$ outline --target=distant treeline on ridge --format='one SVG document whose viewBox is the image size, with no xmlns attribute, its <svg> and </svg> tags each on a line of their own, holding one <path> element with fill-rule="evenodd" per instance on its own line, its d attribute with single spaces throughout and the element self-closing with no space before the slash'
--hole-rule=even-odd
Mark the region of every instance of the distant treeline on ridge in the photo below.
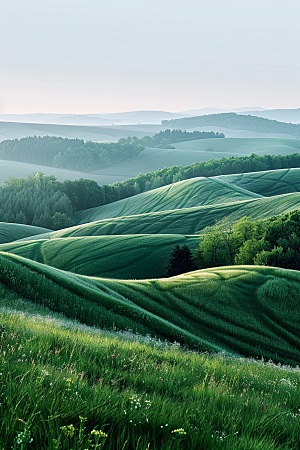
<svg viewBox="0 0 300 450">
<path fill-rule="evenodd" d="M 121 163 L 137 155 L 137 154 L 145 148 L 139 143 L 137 138 L 120 139 L 117 143 L 99 143 L 90 141 L 86 142 L 79 139 L 70 139 L 58 137 L 33 137 L 11 140 L 7 140 L 0 143 L 0 159 L 23 162 L 47 166 L 87 172 Z"/>
<path fill-rule="evenodd" d="M 105 187 L 111 189 L 110 196 L 115 198 L 114 201 L 134 195 L 138 193 L 147 191 L 176 182 L 196 177 L 210 177 L 229 174 L 246 173 L 261 171 L 300 167 L 300 153 L 283 156 L 279 155 L 269 155 L 259 156 L 252 154 L 249 156 L 236 157 L 232 156 L 216 160 L 212 159 L 206 162 L 200 162 L 185 166 L 173 166 L 144 174 L 140 174 L 136 177 L 120 182 Z"/>
<path fill-rule="evenodd" d="M 57 137 L 30 137 L 12 140 L 7 140 L 0 143 L 0 159 L 23 162 L 84 172 L 88 172 L 119 164 L 137 155 L 143 150 L 145 146 L 152 147 L 170 147 L 172 143 L 188 140 L 215 138 L 225 138 L 223 134 L 211 132 L 184 132 L 180 130 L 164 130 L 152 137 L 146 136 L 140 139 L 133 137 L 121 138 L 115 143 L 102 143 Z"/>
<path fill-rule="evenodd" d="M 287 134 L 300 137 L 300 124 L 296 124 L 281 122 L 260 117 L 248 115 L 241 115 L 234 113 L 222 113 L 218 114 L 181 118 L 161 121 L 162 125 L 169 127 L 185 129 L 206 126 L 215 126 L 238 130 L 244 130 L 263 133 L 274 133 Z"/>
<path fill-rule="evenodd" d="M 182 180 L 197 177 L 210 177 L 220 175 L 300 167 L 300 153 L 285 156 L 271 155 L 258 156 L 254 154 L 250 156 L 225 158 L 198 163 L 187 166 L 175 166 L 148 173 L 114 184 L 99 186 L 96 181 L 81 178 L 75 181 L 65 180 L 62 184 L 53 176 L 46 176 L 41 173 L 30 175 L 27 179 L 10 177 L 0 188 L 0 221 L 5 222 L 21 223 L 53 229 L 59 229 L 74 225 L 74 212 L 104 205 L 147 191 Z"/>
<path fill-rule="evenodd" d="M 140 143 L 148 147 L 165 148 L 173 148 L 172 144 L 179 142 L 187 141 L 192 140 L 206 139 L 217 138 L 225 138 L 225 135 L 222 133 L 216 133 L 212 131 L 209 132 L 203 131 L 202 132 L 198 131 L 189 132 L 178 129 L 172 129 L 174 130 L 166 129 L 168 130 L 161 131 L 153 136 L 145 136 L 140 139 Z"/>
</svg>

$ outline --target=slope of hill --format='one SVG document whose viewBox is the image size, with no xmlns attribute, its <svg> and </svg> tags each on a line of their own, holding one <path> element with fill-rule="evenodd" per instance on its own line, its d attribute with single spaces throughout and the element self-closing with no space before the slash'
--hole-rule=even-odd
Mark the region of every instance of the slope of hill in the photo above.
<svg viewBox="0 0 300 450">
<path fill-rule="evenodd" d="M 162 121 L 162 125 L 167 127 L 174 128 L 187 129 L 204 126 L 211 125 L 228 128 L 239 130 L 246 130 L 255 132 L 287 134 L 300 137 L 300 125 L 276 121 L 260 117 L 248 115 L 241 115 L 234 113 L 222 113 L 220 114 L 216 114 L 175 119 Z"/>
<path fill-rule="evenodd" d="M 174 145 L 177 149 L 191 151 L 198 151 L 207 153 L 207 158 L 210 154 L 210 158 L 218 159 L 222 157 L 251 155 L 253 153 L 259 156 L 267 154 L 270 155 L 287 155 L 300 151 L 300 139 L 263 138 L 259 139 L 255 138 L 240 138 L 236 137 L 236 138 L 217 139 L 213 140 L 211 138 L 208 146 L 207 142 L 200 142 L 202 140 L 181 142 Z"/>
<path fill-rule="evenodd" d="M 231 450 L 235 448 L 270 450 L 295 450 L 299 445 L 298 414 L 300 387 L 300 369 L 251 359 L 226 357 L 224 352 L 216 355 L 186 351 L 176 343 L 171 343 L 126 331 L 106 330 L 86 326 L 23 298 L 2 285 L 0 302 L 2 323 L 1 332 L 1 370 L 2 388 L 5 394 L 1 407 L 6 410 L 2 417 L 0 442 L 3 449 L 21 447 L 15 443 L 29 441 L 31 450 L 50 450 L 56 447 L 86 449 L 100 441 L 101 447 L 110 450 L 125 448 L 139 450 L 148 448 L 169 450 L 202 448 Z"/>
<path fill-rule="evenodd" d="M 97 221 L 97 234 L 137 234 L 141 233 L 146 234 L 179 234 L 190 235 L 199 233 L 207 226 L 212 226 L 219 220 L 226 217 L 230 220 L 234 221 L 244 216 L 248 216 L 254 219 L 260 219 L 287 212 L 300 208 L 300 193 L 295 194 L 288 194 L 251 200 L 247 200 L 230 203 L 179 209 L 164 211 L 100 220 L 96 212 L 94 216 L 90 210 L 81 213 L 79 224 Z M 67 233 L 72 229 L 67 229 Z"/>
<path fill-rule="evenodd" d="M 115 142 L 119 139 L 134 135 L 139 138 L 143 137 L 145 134 L 145 126 L 136 125 L 127 127 L 126 125 L 122 126 L 99 126 L 77 125 L 67 125 L 43 123 L 4 122 L 0 120 L 0 141 L 8 139 L 18 139 L 30 136 L 57 136 L 65 138 L 74 138 L 83 139 L 85 142 L 91 140 L 97 142 Z M 148 135 L 156 134 L 157 130 L 166 129 L 160 125 L 151 125 L 146 126 Z"/>
<path fill-rule="evenodd" d="M 186 165 L 210 160 L 211 158 L 218 159 L 231 156 L 248 156 L 254 153 L 261 155 L 265 154 L 276 155 L 280 154 L 283 155 L 292 154 L 299 151 L 300 147 L 300 140 L 292 139 L 231 139 L 211 139 L 183 142 L 175 144 L 176 148 L 172 149 L 147 148 L 130 160 L 116 166 L 94 171 L 89 173 L 62 169 L 38 165 L 5 160 L 1 160 L 0 173 L 0 185 L 6 179 L 11 176 L 20 177 L 26 177 L 33 173 L 42 172 L 46 175 L 55 175 L 60 182 L 66 179 L 73 180 L 83 178 L 94 180 L 100 185 L 109 184 L 122 181 L 129 178 L 134 177 L 141 173 L 155 171 L 161 168 L 177 165 Z M 149 134 L 147 130 L 142 134 Z M 132 129 L 129 134 L 134 132 Z"/>
<path fill-rule="evenodd" d="M 35 236 L 41 234 L 49 232 L 51 233 L 53 231 L 44 228 L 28 225 L 12 223 L 8 223 L 0 222 L 0 244 L 3 244 L 21 239 L 27 238 L 31 236 Z"/>
<path fill-rule="evenodd" d="M 193 251 L 198 243 L 199 238 L 186 237 L 182 235 L 140 235 L 108 236 L 91 236 L 44 239 L 32 240 L 24 240 L 8 244 L 0 245 L 0 251 L 8 252 L 54 267 L 79 274 L 93 276 L 126 279 L 158 278 L 164 276 L 171 251 L 176 244 L 187 244 Z"/>
<path fill-rule="evenodd" d="M 226 175 L 215 177 L 233 186 L 237 186 L 255 193 L 266 196 L 270 196 L 290 193 L 295 192 L 300 192 L 300 169 L 296 168 L 290 169 L 280 169 L 272 171 L 265 171 L 240 174 Z"/>
<path fill-rule="evenodd" d="M 244 115 L 249 115 L 266 118 L 271 120 L 275 120 L 283 122 L 298 124 L 300 123 L 300 108 L 296 108 L 298 109 L 276 109 L 258 110 L 254 109 L 246 111 L 240 111 L 239 114 Z"/>
<path fill-rule="evenodd" d="M 0 262 L 1 268 L 0 277 L 2 282 L 13 291 L 36 302 L 89 325 L 100 326 L 103 319 L 109 328 L 114 324 L 117 328 L 128 327 L 172 340 L 180 342 L 202 350 L 226 350 L 230 352 L 268 358 L 283 362 L 300 363 L 299 339 L 300 335 L 299 320 L 299 309 L 300 275 L 296 271 L 265 267 L 239 266 L 198 271 L 167 279 L 136 281 L 126 281 L 84 277 L 66 272 L 8 253 L 1 253 Z"/>
<path fill-rule="evenodd" d="M 89 221 L 104 219 L 108 218 L 148 213 L 153 212 L 176 209 L 188 208 L 196 206 L 201 206 L 233 202 L 257 198 L 259 195 L 221 181 L 221 180 L 210 178 L 198 177 L 200 178 L 193 178 L 175 183 L 145 192 L 104 206 L 93 208 L 77 214 L 78 219 L 89 217 Z"/>
</svg>

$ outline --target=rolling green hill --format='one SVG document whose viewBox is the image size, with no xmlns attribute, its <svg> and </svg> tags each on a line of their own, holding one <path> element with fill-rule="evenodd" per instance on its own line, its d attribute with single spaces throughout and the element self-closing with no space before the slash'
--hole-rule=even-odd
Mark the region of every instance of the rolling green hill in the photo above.
<svg viewBox="0 0 300 450">
<path fill-rule="evenodd" d="M 80 221 L 83 217 L 85 221 L 93 221 L 101 219 L 154 212 L 168 210 L 187 208 L 199 206 L 228 203 L 232 202 L 258 198 L 258 195 L 240 188 L 237 186 L 232 186 L 218 179 L 200 177 L 182 181 L 155 189 L 103 206 L 94 208 L 77 213 L 76 218 Z"/>
<path fill-rule="evenodd" d="M 275 120 L 270 120 L 265 118 L 247 115 L 239 115 L 235 113 L 219 113 L 221 114 L 216 114 L 200 116 L 180 118 L 171 120 L 163 120 L 161 125 L 171 128 L 187 129 L 212 125 L 220 127 L 224 127 L 239 130 L 246 130 L 255 132 L 288 134 L 300 137 L 300 126 L 295 124 L 289 123 L 279 122 Z"/>
<path fill-rule="evenodd" d="M 85 142 L 91 140 L 97 142 L 115 142 L 121 138 L 135 135 L 140 138 L 146 134 L 151 135 L 165 128 L 160 125 L 134 125 L 128 126 L 124 125 L 116 126 L 95 126 L 73 125 L 67 125 L 39 123 L 6 122 L 0 121 L 0 141 L 8 139 L 19 139 L 30 136 L 55 136 L 73 139 L 83 139 Z"/>
<path fill-rule="evenodd" d="M 59 181 L 63 181 L 67 179 L 76 180 L 74 179 L 85 178 L 94 180 L 101 184 L 109 184 L 122 181 L 129 178 L 134 177 L 141 173 L 155 171 L 161 168 L 177 165 L 186 165 L 195 163 L 208 161 L 212 158 L 219 159 L 233 155 L 238 156 L 248 156 L 254 153 L 261 155 L 267 154 L 276 155 L 280 154 L 283 155 L 291 154 L 299 151 L 300 147 L 300 140 L 294 139 L 241 139 L 228 138 L 224 139 L 210 139 L 182 142 L 175 145 L 176 149 L 153 149 L 147 148 L 135 157 L 130 160 L 116 166 L 95 171 L 89 173 L 55 168 L 33 164 L 2 160 L 0 170 L 0 185 L 8 176 L 25 177 L 33 173 L 42 172 L 46 175 L 54 175 Z"/>
<path fill-rule="evenodd" d="M 58 448 L 84 450 L 97 443 L 107 450 L 124 449 L 140 450 L 148 448 L 170 450 L 186 448 L 214 450 L 218 448 L 229 450 L 236 448 L 256 450 L 295 450 L 299 445 L 299 413 L 300 375 L 299 368 L 274 364 L 269 361 L 225 356 L 225 352 L 214 355 L 184 350 L 177 341 L 173 343 L 127 331 L 89 327 L 21 297 L 15 290 L 0 284 L 1 340 L 1 386 L 3 394 L 0 442 L 3 449 L 25 447 L 35 450 L 54 450 Z M 66 309 L 68 314 L 77 313 L 73 305 L 68 309 L 68 300 L 80 300 L 72 292 L 62 289 L 59 306 Z M 275 346 L 279 342 L 278 331 L 271 332 L 265 322 L 258 330 L 266 341 L 268 335 Z M 49 287 L 59 288 L 43 274 L 43 296 L 36 292 L 39 303 L 46 301 Z M 277 272 L 268 273 L 269 281 L 276 282 Z M 243 302 L 243 312 L 250 306 L 250 302 Z M 282 273 L 285 282 L 290 274 Z M 263 284 L 265 274 L 259 278 Z M 245 287 L 247 274 L 244 270 Z M 91 306 L 86 300 L 84 306 Z M 219 272 L 214 282 L 218 282 Z M 104 318 L 98 317 L 101 323 Z"/>
<path fill-rule="evenodd" d="M 0 222 L 0 244 L 3 244 L 17 240 L 27 238 L 31 236 L 34 236 L 45 233 L 52 231 L 44 228 L 33 226 L 21 224 Z"/>
<path fill-rule="evenodd" d="M 299 340 L 300 336 L 299 311 L 300 274 L 296 271 L 264 267 L 238 266 L 197 271 L 167 279 L 136 281 L 126 281 L 84 277 L 66 272 L 8 253 L 1 253 L 0 262 L 0 280 L 11 290 L 31 300 L 89 325 L 101 326 L 105 322 L 106 327 L 128 328 L 184 343 L 202 350 L 227 351 L 246 355 L 261 356 L 283 362 L 300 363 Z"/>
<path fill-rule="evenodd" d="M 251 153 L 261 156 L 266 154 L 271 155 L 287 155 L 300 151 L 300 139 L 262 138 L 227 138 L 225 139 L 214 139 L 205 140 L 187 141 L 174 144 L 177 150 L 181 150 L 201 152 L 206 153 L 202 156 L 208 159 L 203 159 L 203 161 L 213 158 L 218 159 L 223 157 L 251 155 Z M 211 149 L 207 150 L 209 146 Z"/>
<path fill-rule="evenodd" d="M 300 192 L 300 169 L 296 168 L 290 169 L 282 169 L 271 171 L 267 171 L 247 173 L 228 175 L 215 177 L 233 186 L 237 186 L 255 193 L 266 196 L 271 196 L 296 192 Z"/>
<path fill-rule="evenodd" d="M 69 237 L 46 240 L 25 240 L 0 246 L 0 251 L 12 253 L 53 267 L 84 275 L 126 279 L 160 278 L 164 276 L 171 251 L 175 244 L 186 244 L 193 250 L 198 244 L 198 238 L 187 237 L 180 235 L 141 235 L 109 236 Z"/>
<path fill-rule="evenodd" d="M 81 219 L 79 223 L 83 224 L 88 222 L 97 221 L 91 229 L 94 235 L 107 234 L 182 234 L 187 235 L 200 233 L 205 227 L 214 225 L 216 221 L 226 217 L 230 220 L 234 221 L 244 216 L 248 216 L 254 219 L 260 219 L 287 212 L 300 208 L 300 193 L 288 194 L 251 200 L 246 200 L 230 203 L 179 209 L 129 216 L 124 216 L 110 219 L 96 220 L 100 216 L 94 215 L 88 210 L 86 214 L 82 213 Z M 57 236 L 63 236 L 66 231 L 66 235 L 78 235 L 78 228 L 74 227 L 63 231 L 59 231 Z"/>
</svg>

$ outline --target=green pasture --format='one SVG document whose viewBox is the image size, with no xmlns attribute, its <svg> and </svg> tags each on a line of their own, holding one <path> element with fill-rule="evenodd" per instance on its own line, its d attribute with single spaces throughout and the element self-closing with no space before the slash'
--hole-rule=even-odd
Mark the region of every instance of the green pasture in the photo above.
<svg viewBox="0 0 300 450">
<path fill-rule="evenodd" d="M 128 161 L 116 166 L 99 170 L 91 173 L 86 173 L 11 161 L 1 161 L 0 176 L 0 185 L 8 176 L 22 177 L 26 177 L 32 173 L 40 171 L 47 175 L 55 175 L 60 182 L 66 179 L 76 180 L 74 179 L 85 178 L 94 180 L 101 184 L 109 184 L 137 176 L 138 174 L 159 170 L 157 169 L 178 165 L 186 165 L 198 162 L 204 162 L 213 158 L 218 159 L 231 156 L 248 156 L 252 153 L 259 155 L 269 154 L 272 155 L 285 155 L 294 153 L 299 151 L 300 145 L 300 140 L 296 139 L 266 138 L 227 138 L 225 139 L 211 139 L 188 141 L 175 144 L 176 149 L 171 149 L 147 148 L 135 157 Z M 127 132 L 120 130 L 120 136 Z M 140 130 L 139 136 L 145 132 Z M 134 130 L 128 130 L 127 134 L 131 132 Z M 149 131 L 148 134 L 154 134 Z"/>
<path fill-rule="evenodd" d="M 84 275 L 113 278 L 129 279 L 158 278 L 164 276 L 170 255 L 173 248 L 176 244 L 182 245 L 187 244 L 193 251 L 199 242 L 199 238 L 190 238 L 180 235 L 141 235 L 111 236 L 93 236 L 56 238 L 47 240 L 25 240 L 0 246 L 0 250 L 24 257 L 57 268 Z"/>
<path fill-rule="evenodd" d="M 222 157 L 237 156 L 249 156 L 254 153 L 260 156 L 267 154 L 270 155 L 289 155 L 300 151 L 300 139 L 265 138 L 226 138 L 224 139 L 218 139 L 196 140 L 182 142 L 174 144 L 176 149 L 199 152 L 204 152 L 211 157 L 202 161 L 214 158 L 215 159 L 219 159 Z M 208 152 L 207 150 L 209 146 L 210 150 Z"/>
<path fill-rule="evenodd" d="M 82 276 L 59 270 L 25 258 L 7 253 L 1 253 L 0 266 L 0 281 L 12 291 L 30 300 L 88 325 L 119 329 L 130 328 L 144 335 L 148 334 L 184 344 L 196 349 L 208 351 L 219 351 L 224 350 L 232 354 L 269 358 L 275 361 L 295 364 L 300 362 L 300 276 L 299 272 L 285 269 L 251 266 L 238 266 L 196 271 L 167 279 L 143 280 L 117 280 Z"/>
<path fill-rule="evenodd" d="M 119 176 L 114 174 L 106 175 L 107 174 L 99 175 L 95 175 L 83 172 L 69 170 L 52 167 L 33 164 L 19 162 L 17 161 L 0 160 L 0 185 L 2 185 L 5 180 L 10 177 L 22 178 L 26 178 L 30 175 L 34 173 L 41 172 L 47 175 L 54 175 L 58 180 L 62 182 L 67 179 L 72 180 L 76 180 L 81 178 L 90 179 L 95 181 L 99 184 L 110 184 L 121 181 L 129 177 L 123 175 Z"/>
<path fill-rule="evenodd" d="M 27 238 L 31 236 L 35 236 L 44 233 L 51 232 L 51 230 L 39 227 L 28 225 L 21 224 L 11 223 L 0 222 L 0 244 L 4 244 L 10 242 L 20 239 Z"/>
<path fill-rule="evenodd" d="M 277 366 L 269 362 L 228 357 L 224 353 L 213 355 L 186 351 L 178 345 L 126 331 L 122 332 L 88 327 L 19 296 L 4 285 L 0 285 L 1 353 L 1 400 L 0 449 L 65 450 L 75 449 L 134 450 L 232 449 L 237 448 L 252 450 L 294 450 L 299 447 L 299 408 L 300 378 L 299 369 L 282 365 Z"/>
<path fill-rule="evenodd" d="M 296 192 L 300 192 L 300 168 L 292 168 L 290 169 L 278 169 L 278 170 L 236 174 L 230 175 L 222 175 L 218 177 L 213 177 L 230 184 L 230 186 L 236 186 L 264 196 L 271 196 Z"/>
<path fill-rule="evenodd" d="M 80 222 L 83 217 L 86 222 L 91 222 L 97 220 L 123 216 L 143 214 L 153 212 L 186 208 L 200 206 L 231 203 L 232 202 L 259 198 L 259 195 L 240 188 L 237 186 L 232 186 L 216 178 L 208 178 L 200 177 L 182 181 L 155 189 L 106 205 L 82 211 L 76 214 L 76 219 Z"/>
<path fill-rule="evenodd" d="M 235 221 L 244 216 L 248 216 L 254 219 L 261 219 L 299 209 L 300 205 L 300 193 L 282 195 L 235 202 L 225 204 L 221 204 L 156 212 L 151 213 L 100 220 L 82 227 L 80 226 L 70 228 L 53 233 L 51 236 L 55 237 L 74 236 L 85 235 L 85 233 L 92 233 L 93 235 L 152 234 L 175 234 L 192 235 L 200 233 L 207 226 L 211 226 L 225 217 L 231 221 Z M 89 222 L 91 220 L 95 221 L 96 217 L 90 217 L 90 212 L 88 209 L 86 217 L 82 216 L 81 223 Z"/>
<path fill-rule="evenodd" d="M 136 176 L 141 173 L 151 172 L 159 169 L 176 165 L 187 165 L 199 162 L 204 162 L 213 159 L 227 158 L 231 156 L 249 156 L 253 153 L 260 155 L 268 154 L 273 155 L 286 155 L 298 152 L 300 148 L 300 139 L 266 138 L 258 138 L 236 138 L 214 139 L 205 139 L 181 142 L 174 145 L 175 149 L 169 149 L 147 148 L 129 161 L 127 161 L 120 165 L 93 172 L 94 175 L 115 177 L 116 181 L 120 181 L 120 177 L 124 177 L 123 180 Z"/>
<path fill-rule="evenodd" d="M 201 127 L 196 127 L 186 128 L 189 132 L 194 131 L 212 131 L 224 134 L 226 138 L 247 138 L 245 139 L 254 138 L 268 138 L 273 139 L 271 138 L 282 139 L 295 139 L 295 136 L 287 134 L 277 133 L 258 132 L 240 129 L 236 129 L 214 126 L 203 126 Z"/>
<path fill-rule="evenodd" d="M 152 135 L 165 128 L 159 125 L 136 125 L 128 126 L 124 125 L 106 126 L 76 125 L 68 125 L 44 123 L 33 123 L 11 122 L 6 122 L 0 121 L 0 141 L 11 139 L 19 139 L 30 136 L 56 136 L 73 139 L 83 139 L 85 142 L 91 140 L 97 142 L 115 142 L 121 138 L 126 138 L 129 136 L 136 136 L 141 139 L 145 134 Z"/>
</svg>

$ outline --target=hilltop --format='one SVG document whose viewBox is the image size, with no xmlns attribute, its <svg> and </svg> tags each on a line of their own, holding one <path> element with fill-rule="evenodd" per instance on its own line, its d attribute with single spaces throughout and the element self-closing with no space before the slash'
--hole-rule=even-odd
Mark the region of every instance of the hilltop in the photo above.
<svg viewBox="0 0 300 450">
<path fill-rule="evenodd" d="M 269 133 L 275 133 L 288 134 L 292 136 L 300 137 L 300 125 L 282 122 L 275 120 L 271 120 L 266 118 L 248 115 L 242 115 L 234 113 L 219 113 L 221 114 L 216 114 L 201 116 L 183 118 L 167 120 L 163 120 L 161 125 L 173 128 L 188 129 L 206 126 L 215 126 L 238 130 L 246 130 L 254 132 Z"/>
</svg>

